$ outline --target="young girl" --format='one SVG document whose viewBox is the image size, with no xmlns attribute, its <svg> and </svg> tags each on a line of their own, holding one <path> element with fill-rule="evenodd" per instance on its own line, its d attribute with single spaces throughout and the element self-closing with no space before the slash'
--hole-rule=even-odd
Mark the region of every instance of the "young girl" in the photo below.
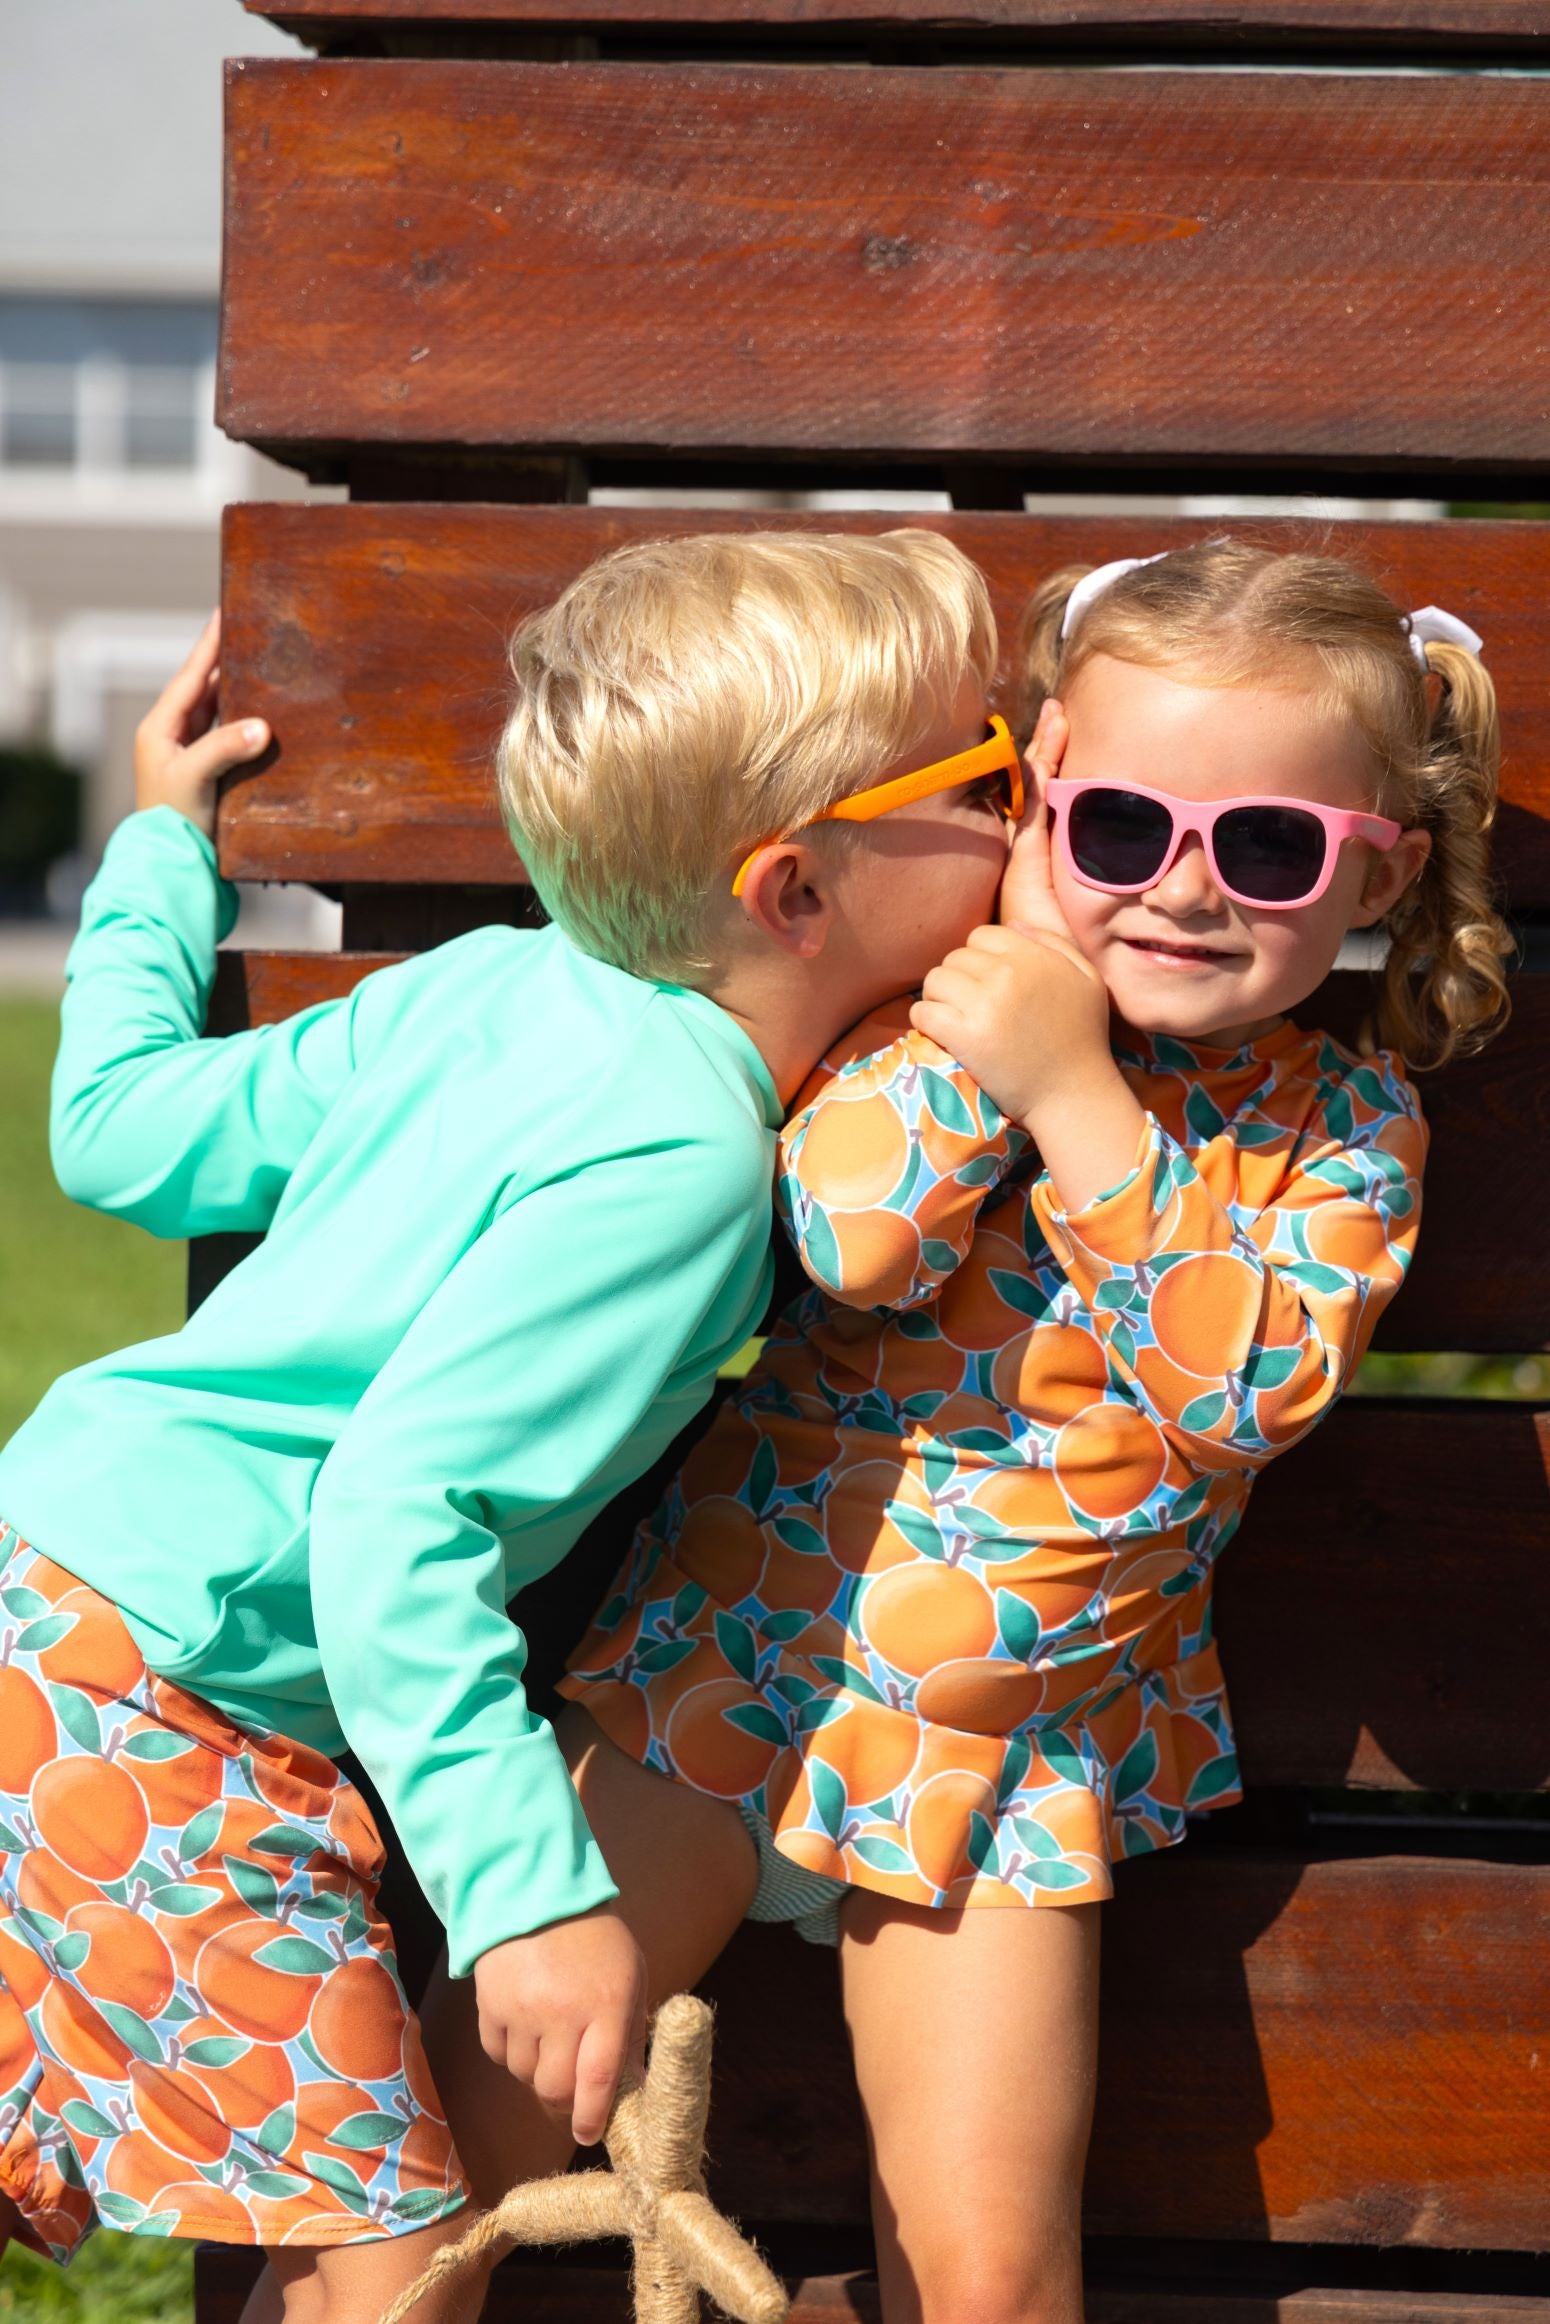
<svg viewBox="0 0 1550 2324">
<path fill-rule="evenodd" d="M 1470 630 L 1433 610 L 1409 618 L 1346 564 L 1219 543 L 1048 584 L 1027 623 L 1027 678 L 1045 706 L 1033 753 L 1044 804 L 1015 842 L 997 926 L 981 928 L 906 1002 L 869 1019 L 818 1068 L 782 1138 L 781 1202 L 813 1283 L 686 1464 L 572 1665 L 566 1753 L 660 1991 L 700 1972 L 745 1911 L 840 1945 L 846 2009 L 871 2137 L 883 2310 L 889 2324 L 1080 2318 L 1079 2198 L 1093 2090 L 1097 1913 L 1115 1861 L 1179 1840 L 1188 1814 L 1238 1797 L 1237 1761 L 1211 1624 L 1211 1576 L 1260 1468 L 1330 1410 L 1404 1274 L 1416 1235 L 1425 1132 L 1398 1054 L 1425 1065 L 1482 1036 L 1504 1007 L 1500 929 L 1485 892 L 1496 761 L 1495 703 Z M 1378 1053 L 1365 1059 L 1286 1017 L 1321 984 L 1347 930 L 1385 925 L 1390 939 Z M 479 2191 L 549 2159 L 536 2121 L 470 2136 L 452 2105 Z M 466 2082 L 478 2066 L 446 2011 L 436 2033 Z"/>
</svg>

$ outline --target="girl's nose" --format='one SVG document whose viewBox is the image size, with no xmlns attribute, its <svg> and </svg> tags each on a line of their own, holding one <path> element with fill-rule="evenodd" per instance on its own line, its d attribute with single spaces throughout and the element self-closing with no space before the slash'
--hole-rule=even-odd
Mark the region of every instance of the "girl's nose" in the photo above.
<svg viewBox="0 0 1550 2324">
<path fill-rule="evenodd" d="M 1145 901 L 1178 918 L 1221 911 L 1225 900 L 1213 876 L 1205 849 L 1199 836 L 1190 834 L 1167 870 L 1145 893 Z"/>
</svg>

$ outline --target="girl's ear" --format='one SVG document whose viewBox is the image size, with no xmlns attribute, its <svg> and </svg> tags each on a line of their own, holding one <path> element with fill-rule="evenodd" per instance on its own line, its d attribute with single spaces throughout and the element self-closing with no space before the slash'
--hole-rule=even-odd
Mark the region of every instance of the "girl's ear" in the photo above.
<svg viewBox="0 0 1550 2324">
<path fill-rule="evenodd" d="M 1375 852 L 1357 911 L 1350 924 L 1353 929 L 1371 927 L 1384 918 L 1421 874 L 1432 852 L 1432 833 L 1419 827 L 1404 831 L 1392 849 L 1382 854 Z"/>
</svg>

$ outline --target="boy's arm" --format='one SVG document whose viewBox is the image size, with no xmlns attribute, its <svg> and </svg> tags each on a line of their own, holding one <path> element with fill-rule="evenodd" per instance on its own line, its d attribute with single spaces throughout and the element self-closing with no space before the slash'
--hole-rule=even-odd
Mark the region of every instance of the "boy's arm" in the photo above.
<svg viewBox="0 0 1550 2324">
<path fill-rule="evenodd" d="M 1198 1470 L 1258 1468 L 1307 1432 L 1334 1404 L 1370 1341 L 1379 1316 L 1405 1278 L 1418 1231 L 1426 1133 L 1413 1092 L 1390 1060 L 1378 1057 L 1355 1069 L 1326 1099 L 1322 1126 L 1304 1137 L 1297 1160 L 1263 1208 L 1243 1200 L 1244 1162 L 1263 1183 L 1267 1157 L 1252 1149 L 1241 1155 L 1229 1126 L 1194 1160 L 1148 1115 L 1135 1167 L 1116 1187 L 1078 1210 L 1065 1210 L 1048 1178 L 1031 1197 L 1054 1256 L 1084 1302 L 1110 1361 L 1140 1408 Z"/>
<path fill-rule="evenodd" d="M 218 875 L 212 842 L 181 814 L 163 806 L 131 815 L 115 834 L 83 905 L 81 931 L 72 950 L 52 1092 L 50 1138 L 56 1176 L 70 1197 L 167 1237 L 267 1227 L 291 1171 L 351 1068 L 352 1000 L 325 1003 L 278 1025 L 218 1039 L 201 1039 L 218 945 L 235 918 L 236 894 Z"/>
<path fill-rule="evenodd" d="M 584 1512 L 645 1467 L 708 1396 L 716 1367 L 755 1325 L 768 1289 L 768 1147 L 752 1137 L 744 1148 L 688 1146 L 602 1162 L 524 1196 L 490 1224 L 427 1304 L 366 1393 L 321 1471 L 312 1504 L 311 1575 L 317 1636 L 329 1692 L 344 1733 L 378 1785 L 407 1852 L 447 1930 L 451 1973 L 461 1976 L 505 1941 L 591 1911 L 615 1894 L 549 1726 L 526 1705 L 523 1638 L 507 1615 L 508 1572 L 502 1544 L 573 1504 Z M 521 2057 L 523 2032 L 509 2028 L 500 2055 Z M 627 1471 L 616 1460 L 625 1442 L 633 1443 Z"/>
<path fill-rule="evenodd" d="M 778 1209 L 810 1277 L 847 1306 L 909 1308 L 931 1299 L 968 1252 L 980 1208 L 1030 1142 L 943 1048 L 907 1025 L 902 1003 L 865 1021 L 810 1077 L 782 1134 L 776 1189 Z"/>
</svg>

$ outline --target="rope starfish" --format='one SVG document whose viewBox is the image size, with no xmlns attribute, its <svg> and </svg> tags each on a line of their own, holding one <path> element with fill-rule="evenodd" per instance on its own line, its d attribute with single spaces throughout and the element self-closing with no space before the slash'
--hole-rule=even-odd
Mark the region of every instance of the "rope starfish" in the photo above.
<svg viewBox="0 0 1550 2324">
<path fill-rule="evenodd" d="M 647 2077 L 620 2092 L 603 2137 L 614 2170 L 563 2174 L 517 2187 L 438 2257 L 386 2313 L 381 2324 L 401 2324 L 429 2291 L 499 2245 L 571 2243 L 624 2235 L 634 2247 L 632 2283 L 637 2324 L 697 2324 L 701 2288 L 738 2324 L 782 2324 L 790 2305 L 782 2285 L 732 2223 L 715 2210 L 705 2191 L 703 2164 L 709 2102 L 712 2013 L 706 2002 L 682 1993 L 665 2002 L 655 2016 Z"/>
</svg>

